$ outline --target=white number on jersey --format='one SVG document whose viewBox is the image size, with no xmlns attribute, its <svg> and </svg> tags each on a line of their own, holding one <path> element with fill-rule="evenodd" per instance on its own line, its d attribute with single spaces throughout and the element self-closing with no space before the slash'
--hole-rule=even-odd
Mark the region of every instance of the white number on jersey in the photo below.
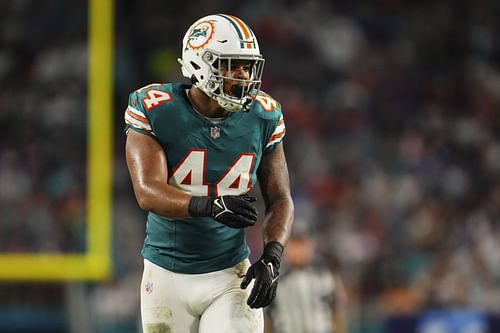
<svg viewBox="0 0 500 333">
<path fill-rule="evenodd" d="M 277 101 L 270 97 L 265 95 L 258 95 L 256 98 L 256 100 L 262 107 L 266 112 L 271 112 L 278 108 L 278 104 Z"/>
<path fill-rule="evenodd" d="M 209 186 L 205 184 L 205 180 L 206 150 L 191 150 L 180 163 L 174 171 L 172 177 L 176 184 L 184 191 L 192 195 L 201 196 L 209 196 Z"/>
<path fill-rule="evenodd" d="M 181 189 L 190 195 L 199 196 L 208 196 L 210 193 L 209 185 L 205 183 L 206 167 L 206 150 L 191 150 L 180 163 L 173 172 L 171 180 Z M 215 185 L 216 196 L 229 195 L 240 195 L 248 192 L 250 188 L 250 177 L 254 162 L 255 155 L 243 152 L 229 168 L 221 179 Z"/>
<path fill-rule="evenodd" d="M 241 154 L 233 165 L 229 168 L 224 176 L 217 182 L 216 187 L 216 196 L 225 195 L 239 195 L 247 192 L 250 188 L 250 175 L 254 160 L 254 155 L 247 153 L 245 154 Z"/>
<path fill-rule="evenodd" d="M 146 93 L 147 97 L 143 98 L 142 102 L 148 112 L 151 108 L 152 108 L 157 106 L 165 102 L 172 100 L 172 96 L 167 92 L 159 90 L 155 90 L 153 89 L 151 90 L 147 90 Z"/>
</svg>

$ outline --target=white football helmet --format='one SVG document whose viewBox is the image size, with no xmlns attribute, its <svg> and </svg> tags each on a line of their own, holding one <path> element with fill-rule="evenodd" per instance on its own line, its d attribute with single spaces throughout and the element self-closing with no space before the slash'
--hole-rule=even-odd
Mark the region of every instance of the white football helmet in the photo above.
<svg viewBox="0 0 500 333">
<path fill-rule="evenodd" d="M 250 28 L 240 19 L 231 15 L 219 14 L 204 17 L 196 21 L 187 31 L 183 40 L 182 59 L 178 59 L 184 76 L 190 79 L 192 83 L 211 98 L 217 101 L 220 106 L 226 110 L 232 112 L 249 109 L 260 87 L 264 61 L 259 49 L 256 37 Z M 223 63 L 228 69 L 232 68 L 230 62 L 243 61 L 249 61 L 250 67 L 250 79 L 246 80 L 222 76 L 219 69 Z M 233 87 L 231 95 L 224 92 L 224 79 L 235 81 L 240 81 L 237 86 Z"/>
</svg>

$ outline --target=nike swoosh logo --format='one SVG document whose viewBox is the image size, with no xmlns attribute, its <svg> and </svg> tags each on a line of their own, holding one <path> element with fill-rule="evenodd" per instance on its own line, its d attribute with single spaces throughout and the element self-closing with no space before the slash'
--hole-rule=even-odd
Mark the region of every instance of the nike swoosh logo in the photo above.
<svg viewBox="0 0 500 333">
<path fill-rule="evenodd" d="M 215 205 L 221 209 L 224 209 L 224 207 L 221 203 L 220 200 L 222 199 L 216 199 L 214 202 Z"/>
<path fill-rule="evenodd" d="M 279 275 L 275 277 L 273 276 L 275 276 L 274 269 L 274 265 L 273 267 L 272 263 L 268 262 L 267 265 L 268 265 L 272 275 L 272 280 L 271 285 L 275 283 L 274 282 L 278 279 Z"/>
</svg>

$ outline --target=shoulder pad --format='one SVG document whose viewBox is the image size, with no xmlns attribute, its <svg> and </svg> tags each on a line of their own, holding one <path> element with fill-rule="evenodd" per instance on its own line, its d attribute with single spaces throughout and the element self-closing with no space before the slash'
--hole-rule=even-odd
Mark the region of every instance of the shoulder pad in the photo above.
<svg viewBox="0 0 500 333">
<path fill-rule="evenodd" d="M 131 101 L 135 104 L 139 104 L 141 109 L 146 111 L 150 111 L 164 103 L 172 100 L 174 92 L 173 85 L 170 83 L 166 83 L 160 84 L 154 83 L 156 84 L 150 84 L 134 91 L 130 96 Z"/>
<path fill-rule="evenodd" d="M 279 119 L 281 115 L 281 104 L 269 95 L 264 92 L 259 91 L 251 108 L 251 111 L 255 112 L 259 117 L 266 119 Z"/>
</svg>

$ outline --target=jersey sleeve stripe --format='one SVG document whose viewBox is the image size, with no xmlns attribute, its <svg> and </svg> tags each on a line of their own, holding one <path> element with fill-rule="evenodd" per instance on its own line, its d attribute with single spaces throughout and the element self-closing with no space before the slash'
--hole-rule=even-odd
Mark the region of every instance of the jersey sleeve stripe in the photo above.
<svg viewBox="0 0 500 333">
<path fill-rule="evenodd" d="M 124 119 L 126 124 L 130 125 L 130 126 L 150 132 L 152 131 L 152 129 L 147 118 L 139 116 L 131 110 L 131 107 L 128 107 L 125 113 Z"/>
<path fill-rule="evenodd" d="M 135 113 L 134 113 L 129 109 L 127 109 L 127 115 L 137 120 L 146 124 L 149 124 L 149 121 L 145 117 L 138 115 Z"/>
<path fill-rule="evenodd" d="M 129 105 L 127 108 L 127 111 L 129 111 L 139 116 L 144 117 L 145 117 L 144 112 L 141 111 Z"/>
<path fill-rule="evenodd" d="M 275 139 L 276 140 L 271 141 L 267 144 L 265 148 L 267 149 L 268 148 L 277 143 L 281 142 L 282 140 L 282 138 L 283 136 L 280 137 Z"/>
<path fill-rule="evenodd" d="M 284 122 L 283 115 L 281 115 L 279 119 L 276 127 L 274 131 L 269 138 L 265 147 L 266 149 L 275 144 L 281 142 L 283 137 L 285 136 L 286 130 L 285 124 Z"/>
<path fill-rule="evenodd" d="M 280 125 L 276 127 L 276 128 L 272 135 L 282 132 L 285 130 L 285 126 L 284 123 Z"/>
<path fill-rule="evenodd" d="M 275 129 L 273 133 L 271 134 L 271 138 L 272 137 L 285 131 L 286 130 L 284 122 L 281 121 L 277 124 L 279 124 Z"/>
<path fill-rule="evenodd" d="M 125 123 L 135 128 L 147 131 L 148 132 L 152 132 L 152 131 L 151 127 L 135 120 L 135 119 L 127 117 L 125 117 Z"/>
<path fill-rule="evenodd" d="M 285 133 L 285 131 L 279 133 L 278 134 L 272 135 L 268 141 L 269 142 L 274 140 L 280 138 L 284 137 Z"/>
</svg>

